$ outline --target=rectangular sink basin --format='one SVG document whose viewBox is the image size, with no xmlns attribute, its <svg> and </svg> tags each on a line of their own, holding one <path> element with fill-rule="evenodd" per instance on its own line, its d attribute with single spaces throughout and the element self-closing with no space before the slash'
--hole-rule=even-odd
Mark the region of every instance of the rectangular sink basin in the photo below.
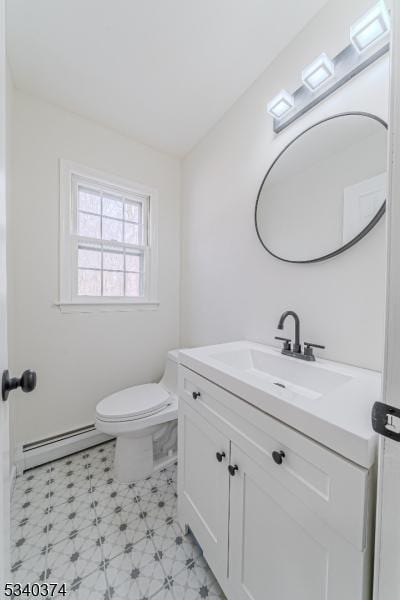
<svg viewBox="0 0 400 600">
<path fill-rule="evenodd" d="M 324 368 L 317 364 L 293 358 L 280 354 L 272 354 L 268 352 L 256 349 L 248 348 L 210 354 L 210 358 L 220 362 L 243 373 L 262 378 L 272 384 L 295 393 L 312 398 L 317 398 L 350 381 L 352 377 Z"/>
<path fill-rule="evenodd" d="M 376 455 L 377 437 L 371 426 L 371 410 L 373 403 L 381 398 L 381 378 L 380 373 L 341 363 L 321 359 L 317 354 L 316 362 L 309 362 L 282 354 L 279 348 L 243 340 L 216 345 L 181 350 L 179 354 L 180 364 L 190 369 L 249 404 L 299 431 L 358 464 L 368 468 L 374 463 Z M 206 401 L 212 401 L 204 395 Z"/>
</svg>

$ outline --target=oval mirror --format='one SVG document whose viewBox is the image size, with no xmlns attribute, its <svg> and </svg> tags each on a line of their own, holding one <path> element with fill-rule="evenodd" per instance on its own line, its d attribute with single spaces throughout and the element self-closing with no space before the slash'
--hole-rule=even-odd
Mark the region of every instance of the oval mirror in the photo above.
<svg viewBox="0 0 400 600">
<path fill-rule="evenodd" d="M 299 263 L 316 262 L 332 257 L 349 248 L 366 235 L 379 220 L 385 212 L 387 156 L 387 126 L 384 121 L 373 115 L 362 113 L 346 113 L 333 116 L 315 124 L 294 139 L 279 155 L 271 165 L 260 187 L 255 208 L 255 221 L 257 234 L 264 248 L 276 258 L 289 262 Z"/>
</svg>

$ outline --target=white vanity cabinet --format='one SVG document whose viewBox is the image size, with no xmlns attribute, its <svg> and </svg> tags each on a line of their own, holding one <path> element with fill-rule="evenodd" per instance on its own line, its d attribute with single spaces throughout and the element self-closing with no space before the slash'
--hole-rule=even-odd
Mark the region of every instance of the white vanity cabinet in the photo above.
<svg viewBox="0 0 400 600">
<path fill-rule="evenodd" d="M 197 532 L 197 538 L 202 548 L 207 550 L 207 555 L 212 563 L 216 577 L 226 577 L 228 548 L 229 502 L 229 474 L 227 468 L 230 444 L 229 439 L 191 408 L 187 403 L 183 402 L 181 406 L 179 417 L 179 432 L 180 446 L 183 451 L 179 461 L 180 479 L 183 486 L 182 492 L 186 501 L 182 504 L 181 519 Z M 221 463 L 217 460 L 216 455 L 218 451 L 221 456 Z"/>
<path fill-rule="evenodd" d="M 373 473 L 349 461 L 256 408 L 187 368 L 180 366 L 179 387 L 180 402 L 179 418 L 178 509 L 181 524 L 190 528 L 201 546 L 208 562 L 229 600 L 370 600 L 371 529 L 373 500 L 371 496 Z M 278 464 L 271 457 L 275 451 Z"/>
</svg>

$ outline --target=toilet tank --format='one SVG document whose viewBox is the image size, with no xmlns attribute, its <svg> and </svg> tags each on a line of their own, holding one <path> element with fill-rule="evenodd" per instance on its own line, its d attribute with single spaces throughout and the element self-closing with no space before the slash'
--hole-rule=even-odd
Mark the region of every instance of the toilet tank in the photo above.
<svg viewBox="0 0 400 600">
<path fill-rule="evenodd" d="M 166 362 L 164 373 L 159 383 L 169 392 L 173 394 L 177 394 L 178 380 L 178 358 L 179 350 L 172 350 L 167 353 L 167 357 Z"/>
</svg>

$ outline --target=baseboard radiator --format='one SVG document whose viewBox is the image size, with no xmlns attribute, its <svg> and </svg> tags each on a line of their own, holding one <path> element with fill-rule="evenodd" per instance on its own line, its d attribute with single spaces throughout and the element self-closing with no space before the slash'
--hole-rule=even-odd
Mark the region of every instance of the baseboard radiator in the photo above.
<svg viewBox="0 0 400 600">
<path fill-rule="evenodd" d="M 64 457 L 74 453 L 107 441 L 113 439 L 111 436 L 97 431 L 94 425 L 88 425 L 53 436 L 32 442 L 24 444 L 17 450 L 16 465 L 17 476 L 21 474 L 26 470 Z"/>
</svg>

